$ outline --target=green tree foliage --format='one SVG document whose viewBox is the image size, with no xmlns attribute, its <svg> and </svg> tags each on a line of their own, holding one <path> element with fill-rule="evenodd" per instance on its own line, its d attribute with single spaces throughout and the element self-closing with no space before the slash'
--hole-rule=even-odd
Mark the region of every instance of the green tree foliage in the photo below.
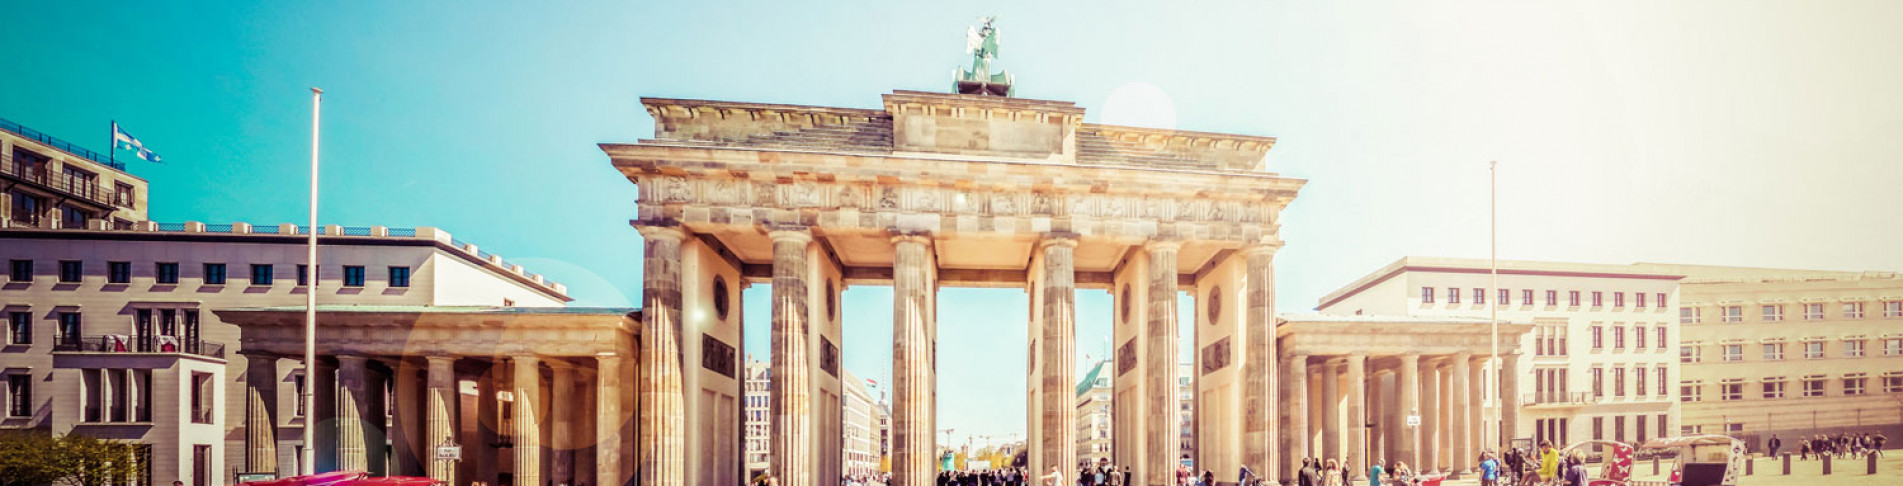
<svg viewBox="0 0 1903 486">
<path fill-rule="evenodd" d="M 75 434 L 56 436 L 29 430 L 0 431 L 0 478 L 27 484 L 59 484 L 67 486 L 103 486 L 120 483 L 143 476 L 147 466 L 141 445 L 119 440 L 97 438 Z"/>
</svg>

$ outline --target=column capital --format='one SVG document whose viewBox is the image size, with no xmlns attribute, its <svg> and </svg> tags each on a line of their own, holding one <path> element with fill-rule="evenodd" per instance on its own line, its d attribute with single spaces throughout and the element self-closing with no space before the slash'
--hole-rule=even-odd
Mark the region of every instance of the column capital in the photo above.
<svg viewBox="0 0 1903 486">
<path fill-rule="evenodd" d="M 644 239 L 668 239 L 676 241 L 684 240 L 687 236 L 686 230 L 682 227 L 678 225 L 659 225 L 636 222 L 635 227 Z"/>
<path fill-rule="evenodd" d="M 1160 251 L 1176 251 L 1180 249 L 1184 242 L 1180 240 L 1168 239 L 1170 240 L 1155 239 L 1144 241 L 1143 248 L 1147 251 L 1153 252 Z"/>
<path fill-rule="evenodd" d="M 509 356 L 509 361 L 516 363 L 539 364 L 542 362 L 542 358 L 532 354 L 522 354 Z"/>
<path fill-rule="evenodd" d="M 451 355 L 429 355 L 425 357 L 426 362 L 433 365 L 434 364 L 445 362 L 453 366 L 454 364 L 459 358 Z"/>
<path fill-rule="evenodd" d="M 618 363 L 623 357 L 616 353 L 608 352 L 603 353 L 598 353 L 595 357 L 598 363 Z"/>
<path fill-rule="evenodd" d="M 905 243 L 910 243 L 929 244 L 932 240 L 930 233 L 896 232 L 891 235 L 890 240 L 894 245 Z"/>
<path fill-rule="evenodd" d="M 1075 247 L 1078 243 L 1078 235 L 1074 233 L 1064 232 L 1053 232 L 1042 234 L 1038 244 L 1039 250 L 1052 246 Z"/>
<path fill-rule="evenodd" d="M 1272 255 L 1284 246 L 1282 241 L 1278 238 L 1266 236 L 1258 240 L 1248 243 L 1241 249 L 1241 253 L 1246 256 L 1265 254 Z"/>
<path fill-rule="evenodd" d="M 813 241 L 813 234 L 810 228 L 803 226 L 781 225 L 769 226 L 768 235 L 772 242 L 776 244 L 785 241 L 804 244 Z"/>
</svg>

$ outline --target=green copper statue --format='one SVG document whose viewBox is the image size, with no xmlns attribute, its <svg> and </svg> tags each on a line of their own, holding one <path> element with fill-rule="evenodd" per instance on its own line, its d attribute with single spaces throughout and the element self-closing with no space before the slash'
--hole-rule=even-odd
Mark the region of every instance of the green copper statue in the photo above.
<svg viewBox="0 0 1903 486">
<path fill-rule="evenodd" d="M 1000 96 L 1011 96 L 1013 92 L 1013 77 L 1000 69 L 996 74 L 992 74 L 991 63 L 997 56 L 999 45 L 999 34 L 992 24 L 999 16 L 980 17 L 981 27 L 973 27 L 968 29 L 966 52 L 973 56 L 971 69 L 958 69 L 954 75 L 954 92 L 961 94 L 970 94 Z"/>
</svg>

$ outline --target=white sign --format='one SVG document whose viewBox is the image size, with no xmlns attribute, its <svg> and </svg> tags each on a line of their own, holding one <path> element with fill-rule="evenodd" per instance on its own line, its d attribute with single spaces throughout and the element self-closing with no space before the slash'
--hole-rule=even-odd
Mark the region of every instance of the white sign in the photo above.
<svg viewBox="0 0 1903 486">
<path fill-rule="evenodd" d="M 1421 416 L 1416 414 L 1411 414 L 1406 417 L 1406 426 L 1413 427 L 1419 426 L 1421 423 Z"/>
<path fill-rule="evenodd" d="M 440 445 L 435 450 L 435 460 L 460 461 L 462 454 L 462 448 L 458 445 Z"/>
</svg>

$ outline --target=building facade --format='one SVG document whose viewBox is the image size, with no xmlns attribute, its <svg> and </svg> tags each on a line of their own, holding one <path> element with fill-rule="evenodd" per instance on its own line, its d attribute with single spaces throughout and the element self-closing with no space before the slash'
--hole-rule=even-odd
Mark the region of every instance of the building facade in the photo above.
<svg viewBox="0 0 1903 486">
<path fill-rule="evenodd" d="M 767 363 L 755 360 L 749 354 L 745 367 L 743 424 L 744 430 L 744 466 L 747 472 L 747 478 L 751 479 L 767 472 L 770 461 L 770 423 L 768 419 L 771 410 L 770 403 L 770 369 Z"/>
<path fill-rule="evenodd" d="M 1111 460 L 1113 453 L 1111 436 L 1114 416 L 1111 405 L 1113 379 L 1109 360 L 1103 360 L 1096 363 L 1086 370 L 1076 386 L 1077 409 L 1076 424 L 1077 457 L 1083 464 L 1093 464 Z"/>
<path fill-rule="evenodd" d="M 0 301 L 8 322 L 0 363 L 9 386 L 3 427 L 128 439 L 150 447 L 155 485 L 178 480 L 194 486 L 226 484 L 236 472 L 286 473 L 297 470 L 303 407 L 296 397 L 304 382 L 301 366 L 291 359 L 253 362 L 239 341 L 240 329 L 213 312 L 225 308 L 304 305 L 306 292 L 316 292 L 324 304 L 447 306 L 562 306 L 568 299 L 560 286 L 459 241 L 437 228 L 323 227 L 315 289 L 306 285 L 304 236 L 298 226 L 171 224 L 136 222 L 121 231 L 102 227 L 61 229 L 12 227 L 0 229 L 0 245 L 10 270 Z M 249 392 L 248 383 L 270 382 L 285 391 L 264 396 Z M 247 419 L 265 407 L 292 412 L 268 416 L 268 425 Z M 389 472 L 389 461 L 379 461 L 372 471 Z"/>
<path fill-rule="evenodd" d="M 852 477 L 870 477 L 878 472 L 881 456 L 878 448 L 880 434 L 877 408 L 875 399 L 866 388 L 868 383 L 849 372 L 842 370 L 844 376 L 843 429 L 842 473 Z"/>
<path fill-rule="evenodd" d="M 1680 288 L 1679 319 L 1684 338 L 1677 344 L 1682 377 L 1675 383 L 1683 412 L 1682 433 L 1721 433 L 1744 438 L 1753 450 L 1760 450 L 1771 435 L 1781 435 L 1789 451 L 1795 448 L 1796 438 L 1822 434 L 1881 432 L 1890 437 L 1903 436 L 1903 277 L 1894 272 L 1849 272 L 1682 265 L 1652 265 L 1664 271 L 1687 275 Z"/>
<path fill-rule="evenodd" d="M 1561 444 L 1593 439 L 1637 442 L 1678 433 L 1680 421 L 1677 382 L 1680 376 L 1677 352 L 1680 335 L 1676 315 L 1681 274 L 1639 265 L 1608 265 L 1519 261 L 1499 261 L 1499 287 L 1492 286 L 1488 260 L 1405 257 L 1322 298 L 1317 310 L 1328 315 L 1488 318 L 1495 311 L 1501 321 L 1532 324 L 1532 332 L 1516 347 L 1503 343 L 1500 354 L 1519 353 L 1514 375 L 1520 379 L 1520 420 L 1504 437 Z M 1482 407 L 1496 407 L 1494 397 L 1483 399 Z"/>
<path fill-rule="evenodd" d="M 19 228 L 127 228 L 131 223 L 147 221 L 147 181 L 127 172 L 124 163 L 4 119 L 0 119 L 0 183 L 0 188 L 0 227 Z"/>
</svg>

